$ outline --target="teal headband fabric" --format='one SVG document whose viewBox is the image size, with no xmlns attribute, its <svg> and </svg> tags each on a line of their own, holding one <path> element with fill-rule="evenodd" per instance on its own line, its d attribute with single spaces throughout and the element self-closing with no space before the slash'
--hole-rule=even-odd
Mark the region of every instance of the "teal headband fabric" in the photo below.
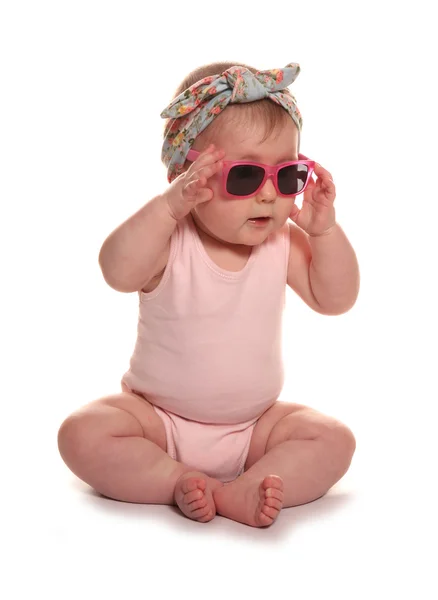
<svg viewBox="0 0 438 600">
<path fill-rule="evenodd" d="M 161 113 L 161 117 L 171 119 L 166 130 L 162 151 L 162 160 L 168 168 L 168 181 L 170 182 L 182 172 L 187 155 L 196 138 L 229 104 L 252 102 L 266 98 L 281 106 L 288 112 L 298 128 L 299 136 L 302 128 L 302 118 L 294 97 L 286 88 L 295 80 L 301 69 L 297 63 L 290 63 L 284 68 L 258 72 L 254 74 L 246 68 L 239 66 L 233 66 L 221 74 L 207 77 L 197 82 L 183 92 Z"/>
</svg>

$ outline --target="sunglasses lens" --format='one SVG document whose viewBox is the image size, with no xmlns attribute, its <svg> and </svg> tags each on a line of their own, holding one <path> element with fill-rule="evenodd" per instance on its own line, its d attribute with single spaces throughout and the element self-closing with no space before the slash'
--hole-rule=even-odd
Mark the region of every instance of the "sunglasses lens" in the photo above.
<svg viewBox="0 0 438 600">
<path fill-rule="evenodd" d="M 262 182 L 265 174 L 264 168 L 252 165 L 239 165 L 231 168 L 228 174 L 226 186 L 227 192 L 233 195 L 240 196 L 245 196 L 253 194 L 258 188 Z"/>
<path fill-rule="evenodd" d="M 303 189 L 306 183 L 308 176 L 308 166 L 303 164 L 296 165 L 292 165 L 282 168 L 278 173 L 278 186 L 281 193 L 287 195 L 295 195 L 300 193 Z"/>
</svg>

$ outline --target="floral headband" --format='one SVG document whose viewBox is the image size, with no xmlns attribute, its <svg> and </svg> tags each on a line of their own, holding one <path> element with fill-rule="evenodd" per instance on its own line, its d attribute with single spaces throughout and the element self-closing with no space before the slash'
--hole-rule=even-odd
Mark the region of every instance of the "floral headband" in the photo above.
<svg viewBox="0 0 438 600">
<path fill-rule="evenodd" d="M 161 113 L 161 117 L 172 119 L 166 129 L 162 152 L 162 160 L 168 168 L 168 181 L 170 182 L 181 173 L 188 153 L 196 138 L 229 104 L 254 102 L 261 99 L 268 98 L 285 109 L 290 115 L 300 132 L 302 128 L 302 118 L 294 97 L 286 88 L 295 80 L 301 69 L 297 63 L 291 63 L 282 69 L 259 71 L 254 74 L 246 68 L 239 66 L 233 66 L 221 74 L 207 77 L 197 82 L 183 92 Z"/>
</svg>

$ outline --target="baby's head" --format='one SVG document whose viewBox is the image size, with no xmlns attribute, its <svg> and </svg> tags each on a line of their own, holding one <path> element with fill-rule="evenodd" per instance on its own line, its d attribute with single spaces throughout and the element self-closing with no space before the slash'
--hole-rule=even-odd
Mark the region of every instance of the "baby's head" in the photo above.
<svg viewBox="0 0 438 600">
<path fill-rule="evenodd" d="M 188 118 L 183 117 L 188 112 L 186 107 L 180 105 L 178 117 L 167 121 L 165 135 L 166 140 L 163 149 L 163 159 L 169 166 L 169 181 L 190 167 L 191 161 L 187 160 L 188 149 L 200 152 L 213 143 L 225 152 L 224 161 L 242 161 L 255 162 L 273 166 L 298 159 L 301 122 L 301 116 L 297 107 L 293 104 L 295 118 L 291 118 L 290 110 L 286 110 L 295 100 L 292 95 L 282 96 L 283 104 L 279 104 L 267 97 L 250 101 L 229 102 L 230 92 L 218 96 L 217 89 L 209 83 L 209 90 L 214 92 L 205 100 L 199 101 L 200 93 L 192 104 L 201 107 L 213 99 L 213 104 L 209 106 L 209 122 L 205 127 L 205 116 L 194 122 L 200 111 L 196 108 Z M 262 186 L 252 194 L 245 197 L 231 197 L 223 191 L 222 172 L 208 180 L 208 186 L 214 191 L 213 199 L 196 207 L 192 213 L 196 224 L 208 234 L 226 243 L 252 246 L 262 243 L 270 233 L 282 227 L 290 214 L 295 197 L 278 194 L 272 180 L 268 178 Z M 193 85 L 210 76 L 215 80 L 237 63 L 215 63 L 201 67 L 190 73 L 177 89 L 174 98 L 179 96 Z M 282 71 L 275 71 L 274 76 L 278 83 L 283 77 Z M 255 68 L 245 65 L 239 65 L 254 74 L 259 73 Z M 271 217 L 266 222 L 254 221 L 257 217 Z M 181 149 L 180 155 L 176 159 L 175 148 Z M 173 154 L 173 163 L 168 157 Z M 300 69 L 296 66 L 297 75 Z M 167 143 L 167 155 L 165 149 Z"/>
</svg>

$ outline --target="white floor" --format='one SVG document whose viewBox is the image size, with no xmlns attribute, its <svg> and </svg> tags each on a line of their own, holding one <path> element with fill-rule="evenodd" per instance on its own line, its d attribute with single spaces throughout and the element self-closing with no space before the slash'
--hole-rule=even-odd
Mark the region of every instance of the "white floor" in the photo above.
<svg viewBox="0 0 438 600">
<path fill-rule="evenodd" d="M 399 420 L 390 446 L 374 435 L 372 439 L 356 427 L 358 449 L 349 473 L 323 498 L 311 504 L 284 510 L 271 529 L 255 529 L 218 517 L 208 524 L 200 524 L 184 518 L 175 507 L 137 505 L 117 502 L 102 498 L 71 474 L 56 453 L 56 419 L 38 422 L 22 419 L 15 433 L 3 431 L 4 461 L 2 512 L 3 573 L 0 585 L 1 597 L 9 599 L 40 597 L 73 599 L 145 597 L 181 598 L 268 598 L 277 595 L 305 600 L 319 598 L 406 598 L 437 599 L 438 590 L 436 579 L 436 502 L 431 490 L 436 477 L 435 456 L 429 454 L 421 436 L 407 438 L 404 445 L 400 443 L 410 425 L 408 416 Z"/>
</svg>

